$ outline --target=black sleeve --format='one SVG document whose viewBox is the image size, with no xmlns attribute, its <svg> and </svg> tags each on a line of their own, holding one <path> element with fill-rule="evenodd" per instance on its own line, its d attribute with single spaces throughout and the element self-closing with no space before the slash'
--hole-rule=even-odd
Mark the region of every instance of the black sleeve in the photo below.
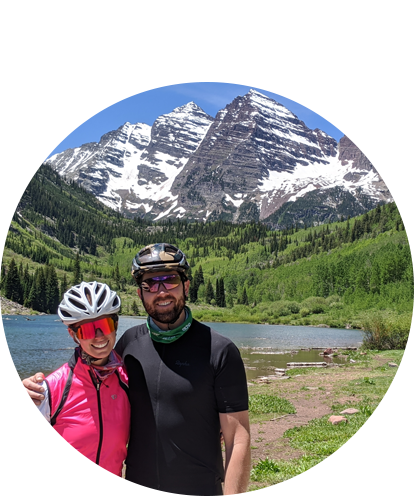
<svg viewBox="0 0 414 496">
<path fill-rule="evenodd" d="M 231 341 L 223 350 L 218 360 L 215 381 L 215 392 L 219 413 L 233 413 L 248 410 L 248 393 L 246 376 L 243 362 L 238 349 Z"/>
<path fill-rule="evenodd" d="M 118 353 L 123 359 L 124 355 L 124 353 L 126 346 L 130 343 L 133 338 L 134 333 L 135 335 L 134 329 L 136 328 L 130 328 L 122 335 L 116 344 L 114 348 L 117 354 Z"/>
</svg>

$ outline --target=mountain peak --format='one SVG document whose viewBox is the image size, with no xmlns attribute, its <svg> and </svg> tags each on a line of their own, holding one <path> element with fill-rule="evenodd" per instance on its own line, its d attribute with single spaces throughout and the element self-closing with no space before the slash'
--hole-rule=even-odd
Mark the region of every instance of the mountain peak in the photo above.
<svg viewBox="0 0 414 496">
<path fill-rule="evenodd" d="M 126 123 L 117 130 L 107 133 L 98 144 L 85 145 L 76 150 L 66 151 L 47 160 L 54 169 L 79 183 L 92 192 L 105 204 L 122 211 L 156 220 L 167 218 L 177 219 L 183 217 L 191 220 L 202 221 L 220 218 L 240 222 L 265 219 L 288 202 L 294 202 L 312 193 L 311 203 L 316 200 L 314 191 L 340 187 L 359 200 L 360 190 L 371 202 L 389 201 L 390 195 L 378 174 L 360 150 L 348 140 L 342 139 L 339 148 L 336 140 L 318 129 L 311 130 L 281 103 L 251 88 L 246 94 L 235 98 L 213 118 L 192 101 L 158 117 L 152 125 Z"/>
<path fill-rule="evenodd" d="M 154 123 L 154 126 L 157 127 L 162 124 L 163 125 L 171 121 L 179 122 L 180 121 L 184 122 L 193 120 L 200 121 L 213 121 L 213 118 L 201 109 L 198 105 L 191 101 L 184 105 L 178 107 L 166 114 L 159 116 Z"/>
<path fill-rule="evenodd" d="M 171 113 L 179 112 L 188 109 L 186 110 L 191 110 L 198 106 L 193 102 L 189 102 L 185 104 L 175 108 Z"/>
<path fill-rule="evenodd" d="M 267 99 L 271 99 L 265 95 L 254 89 L 250 89 L 248 93 L 244 96 L 256 96 L 261 97 Z"/>
</svg>

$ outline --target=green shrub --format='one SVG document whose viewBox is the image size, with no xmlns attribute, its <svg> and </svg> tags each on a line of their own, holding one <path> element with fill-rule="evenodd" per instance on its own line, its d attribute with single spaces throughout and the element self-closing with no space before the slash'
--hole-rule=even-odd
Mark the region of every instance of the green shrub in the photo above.
<svg viewBox="0 0 414 496">
<path fill-rule="evenodd" d="M 393 319 L 389 318 L 387 319 L 380 315 L 375 315 L 369 318 L 366 318 L 362 325 L 365 335 L 363 341 L 364 348 L 369 349 L 383 350 L 400 349 L 405 349 L 407 343 L 411 322 L 411 315 L 405 314 Z"/>
<path fill-rule="evenodd" d="M 326 301 L 326 304 L 330 306 L 336 306 L 334 305 L 340 303 L 341 298 L 340 297 L 340 296 L 335 294 L 335 295 L 328 296 L 325 301 Z"/>
<path fill-rule="evenodd" d="M 328 306 L 326 301 L 324 298 L 320 297 L 309 297 L 302 302 L 301 307 L 303 308 L 307 308 L 309 309 L 311 313 L 315 314 L 324 313 Z"/>
</svg>

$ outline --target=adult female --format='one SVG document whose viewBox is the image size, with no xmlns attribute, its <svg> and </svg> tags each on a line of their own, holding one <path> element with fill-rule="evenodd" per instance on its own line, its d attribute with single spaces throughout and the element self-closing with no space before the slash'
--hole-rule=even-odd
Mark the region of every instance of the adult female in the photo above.
<svg viewBox="0 0 414 496">
<path fill-rule="evenodd" d="M 70 361 L 48 376 L 43 383 L 45 398 L 38 407 L 57 432 L 86 457 L 114 474 L 121 476 L 123 462 L 125 458 L 130 426 L 130 406 L 128 396 L 128 382 L 121 357 L 113 350 L 115 344 L 118 321 L 118 313 L 121 303 L 119 296 L 105 284 L 96 282 L 83 282 L 67 290 L 58 309 L 58 314 L 64 324 L 68 326 L 69 333 L 78 345 Z"/>
</svg>

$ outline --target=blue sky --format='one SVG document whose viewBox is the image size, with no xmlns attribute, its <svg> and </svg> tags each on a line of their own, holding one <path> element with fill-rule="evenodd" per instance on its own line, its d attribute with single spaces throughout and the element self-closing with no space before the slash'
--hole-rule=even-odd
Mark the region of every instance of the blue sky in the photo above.
<svg viewBox="0 0 414 496">
<path fill-rule="evenodd" d="M 250 82 L 190 83 L 102 83 L 11 83 L 2 82 L 0 86 L 0 138 L 12 141 L 41 159 L 45 160 L 55 153 L 93 141 L 98 141 L 102 135 L 117 128 L 126 122 L 142 122 L 151 125 L 158 116 L 171 112 L 175 108 L 193 101 L 209 114 L 213 116 L 239 95 L 244 95 L 252 88 L 266 95 L 284 105 L 301 119 L 311 130 L 318 127 L 339 141 L 348 128 L 356 125 L 363 126 L 375 120 L 387 125 L 394 120 L 412 119 L 414 115 L 414 83 L 335 83 L 270 83 Z"/>
</svg>

